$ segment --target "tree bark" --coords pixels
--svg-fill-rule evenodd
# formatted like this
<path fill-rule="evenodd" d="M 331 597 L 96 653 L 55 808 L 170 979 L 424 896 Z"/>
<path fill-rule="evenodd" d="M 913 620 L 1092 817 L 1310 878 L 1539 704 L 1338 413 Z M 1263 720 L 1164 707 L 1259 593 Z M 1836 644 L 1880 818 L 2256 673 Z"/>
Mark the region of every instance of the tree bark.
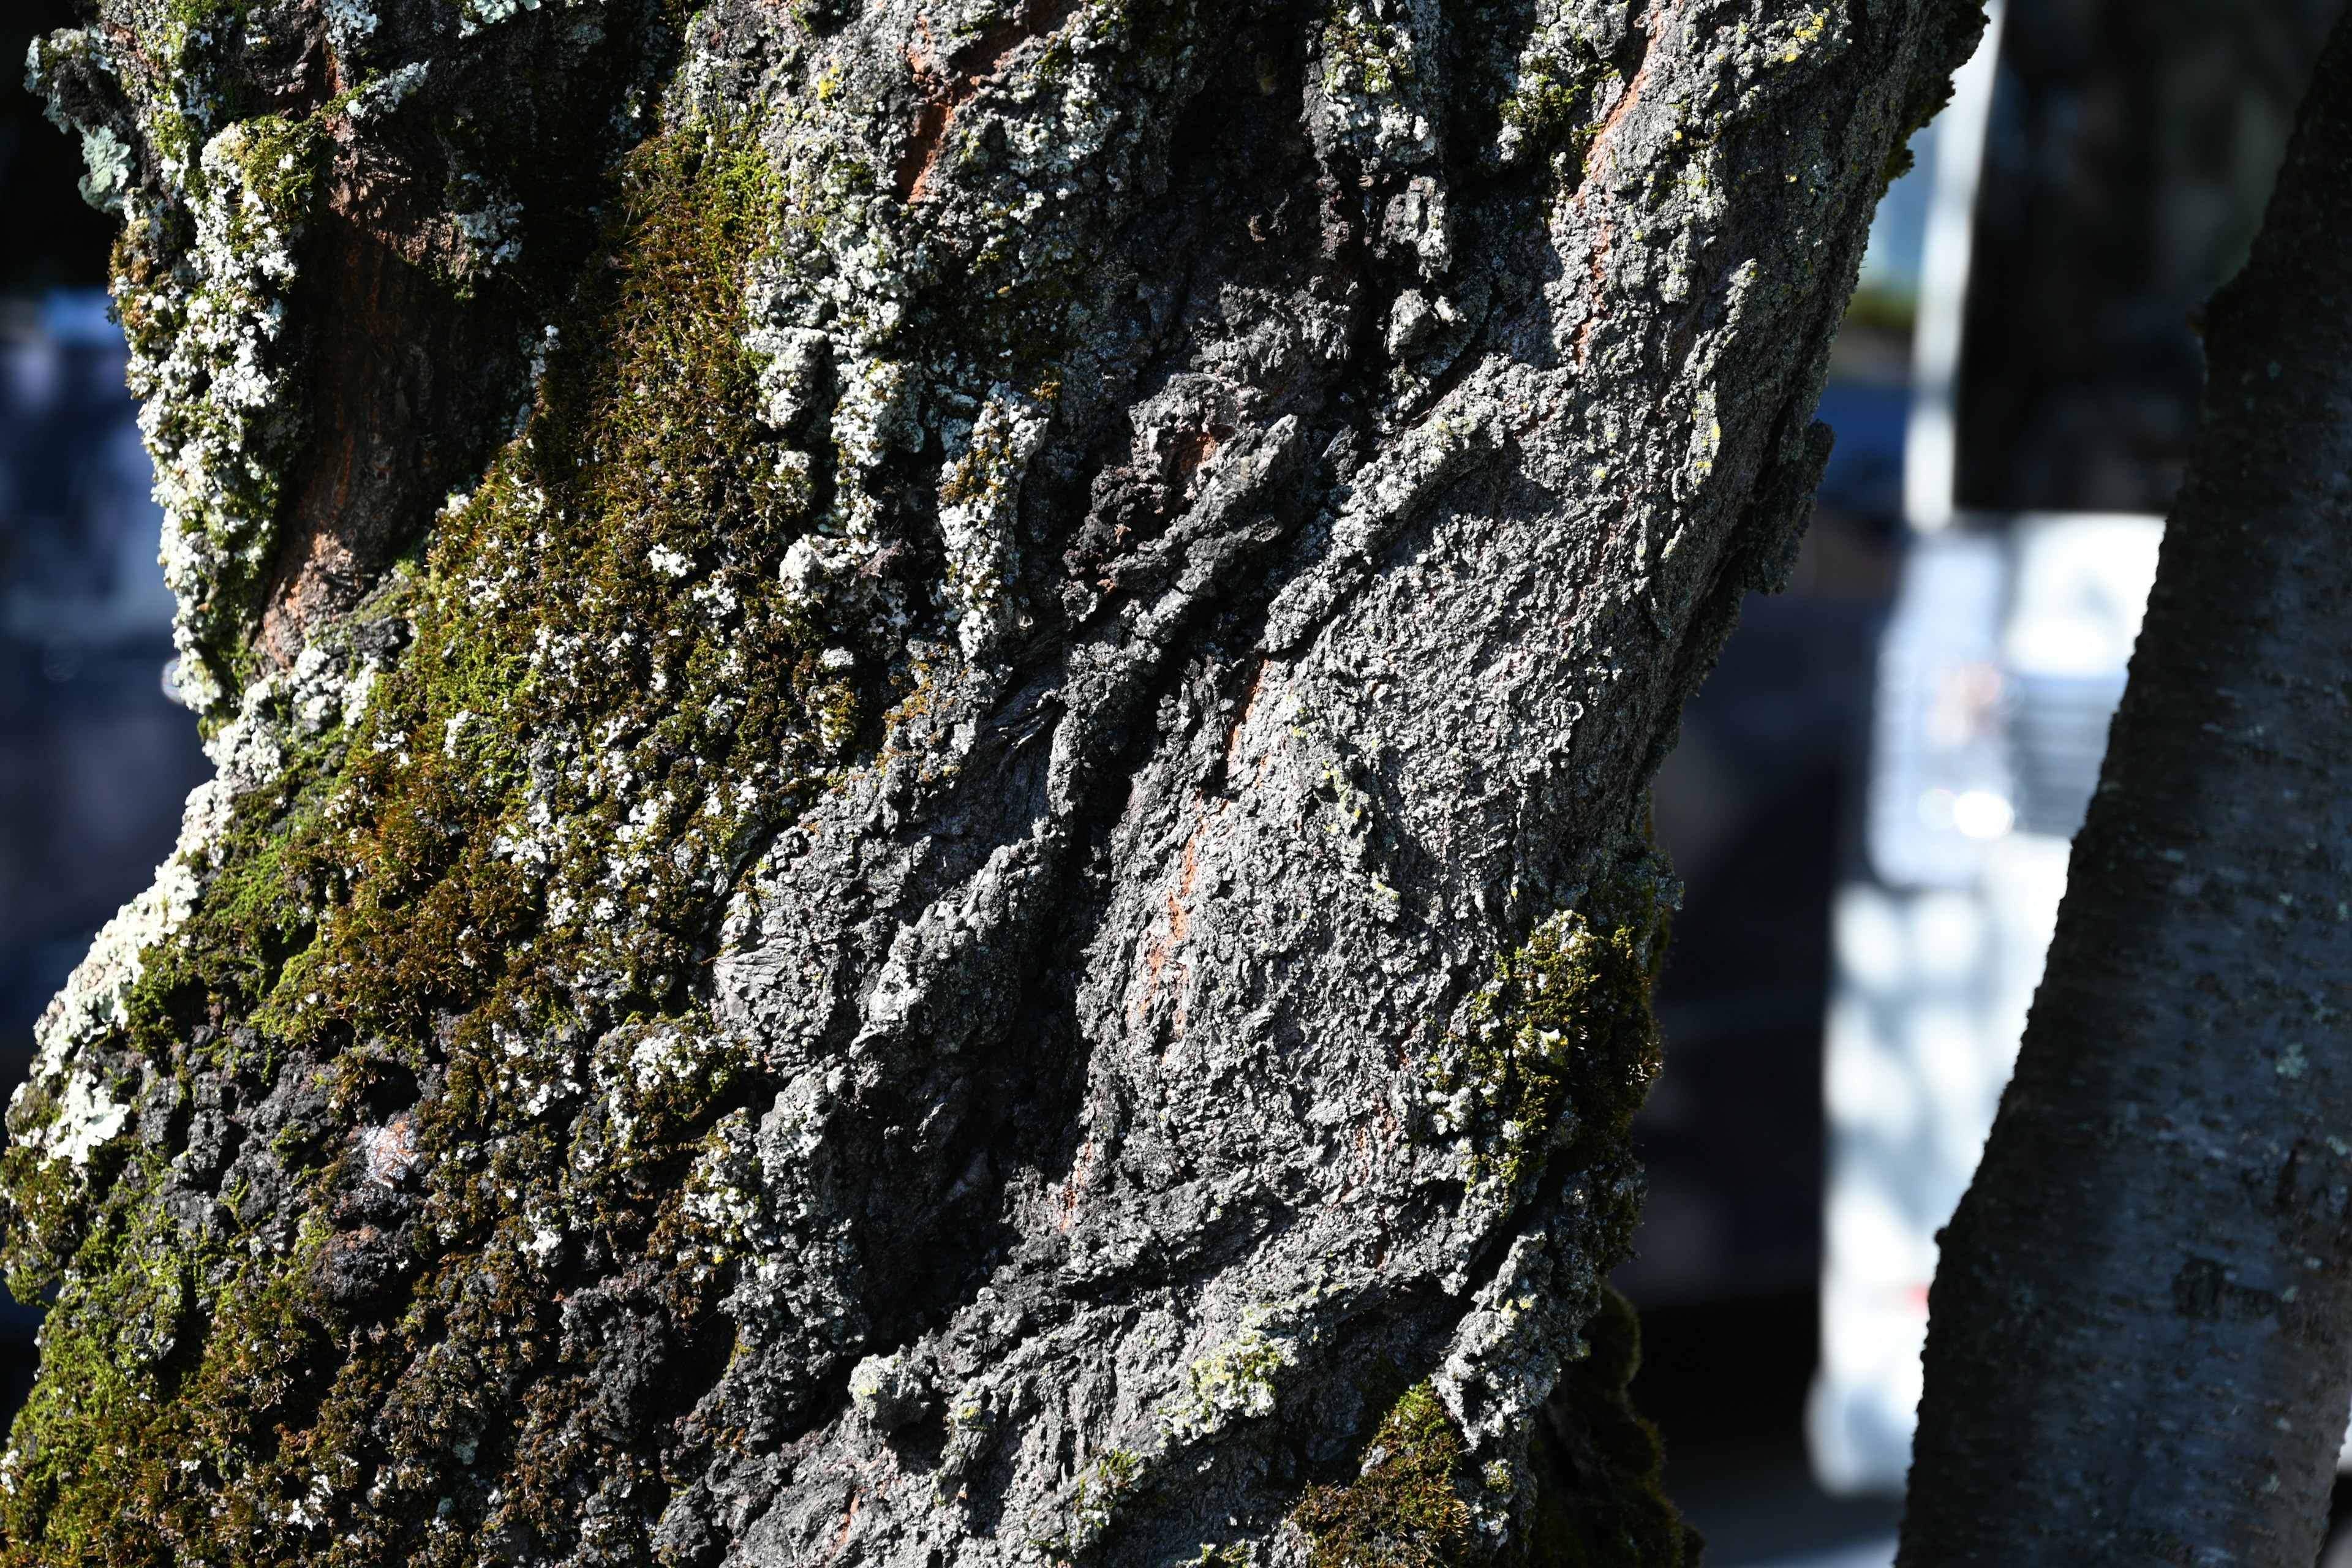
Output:
<path fill-rule="evenodd" d="M 2340 21 L 2319 63 L 2261 235 L 2245 270 L 2216 296 L 2207 320 L 2211 366 L 2204 409 L 2095 801 L 2076 846 L 2049 964 L 1981 1168 L 1948 1231 L 1932 1299 L 1924 1396 L 1900 1562 L 1909 1568 L 1951 1563 L 2224 1563 L 2307 1568 L 2319 1548 L 2352 1385 L 2345 1328 L 2352 1315 L 2352 1042 L 2346 1029 L 2352 757 L 2352 514 L 2343 489 L 2352 464 L 2352 27 Z"/>
<path fill-rule="evenodd" d="M 153 889 L 121 916 L 48 1015 L 7 1158 L 12 1289 L 50 1294 L 41 1378 L 0 1470 L 11 1562 L 1431 1563 L 1491 1555 L 1675 1563 L 1685 1546 L 1622 1388 L 1636 1352 L 1602 1275 L 1624 1253 L 1639 1191 L 1625 1127 L 1657 1061 L 1646 996 L 1675 889 L 1644 837 L 1643 786 L 1745 592 L 1784 574 L 1827 443 L 1810 414 L 1875 195 L 1978 25 L 1954 0 L 1371 1 L 1329 11 L 1223 0 L 656 5 L 352 0 L 107 1 L 100 26 L 47 41 L 36 62 L 126 226 L 117 285 L 167 507 L 183 669 L 220 767 Z"/>

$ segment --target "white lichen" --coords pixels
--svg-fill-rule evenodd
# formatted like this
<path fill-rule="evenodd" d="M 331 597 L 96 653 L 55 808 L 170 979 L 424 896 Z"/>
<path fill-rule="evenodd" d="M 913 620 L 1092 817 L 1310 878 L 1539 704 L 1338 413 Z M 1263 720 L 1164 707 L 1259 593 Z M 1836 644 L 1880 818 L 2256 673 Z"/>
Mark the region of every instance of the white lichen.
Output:
<path fill-rule="evenodd" d="M 1397 169 L 1429 162 L 1438 151 L 1434 125 L 1444 121 L 1442 52 L 1444 47 L 1444 19 L 1436 0 L 1352 0 L 1332 7 L 1320 32 L 1320 69 L 1310 79 L 1309 121 L 1320 143 L 1349 149 L 1368 161 Z"/>
<path fill-rule="evenodd" d="M 1044 443 L 1051 416 L 1050 406 L 1040 399 L 1001 385 L 993 389 L 973 424 L 966 445 L 945 466 L 940 489 L 939 524 L 948 560 L 940 593 L 966 658 L 980 658 L 993 647 L 1015 619 L 1011 587 L 1016 571 L 1015 537 L 1022 483 L 1031 461 Z"/>

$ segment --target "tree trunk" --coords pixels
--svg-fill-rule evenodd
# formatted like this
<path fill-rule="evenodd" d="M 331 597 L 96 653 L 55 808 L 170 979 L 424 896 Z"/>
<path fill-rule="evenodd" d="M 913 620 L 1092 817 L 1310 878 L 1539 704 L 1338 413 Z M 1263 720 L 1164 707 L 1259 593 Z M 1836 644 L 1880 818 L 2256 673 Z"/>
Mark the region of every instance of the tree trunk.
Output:
<path fill-rule="evenodd" d="M 2352 468 L 2352 25 L 2339 23 L 2321 59 L 2251 262 L 2211 304 L 2210 388 L 2099 787 L 2075 850 L 2049 965 L 1981 1168 L 1948 1232 L 1931 1300 L 1926 1384 L 1901 1562 L 1908 1568 L 1956 1563 L 2223 1563 L 2307 1568 L 2318 1552 L 2352 1391 L 2352 1063 L 2345 847 L 2351 840 L 2352 524 L 2343 478 Z"/>
<path fill-rule="evenodd" d="M 1325 13 L 1230 0 L 657 5 L 527 0 L 108 0 L 100 26 L 47 42 L 36 63 L 126 225 L 117 282 L 165 499 L 187 689 L 220 765 L 155 888 L 120 917 L 46 1018 L 8 1157 L 12 1289 L 51 1293 L 40 1380 L 0 1470 L 10 1561 L 205 1562 L 1433 1562 L 1491 1554 L 1671 1564 L 1685 1547 L 1623 1394 L 1633 1328 L 1601 1276 L 1624 1253 L 1639 1193 L 1625 1128 L 1657 1060 L 1646 1001 L 1674 885 L 1644 842 L 1643 787 L 1746 590 L 1784 573 L 1827 442 L 1810 412 L 1876 193 L 1978 23 L 1958 0 L 1370 1 Z"/>

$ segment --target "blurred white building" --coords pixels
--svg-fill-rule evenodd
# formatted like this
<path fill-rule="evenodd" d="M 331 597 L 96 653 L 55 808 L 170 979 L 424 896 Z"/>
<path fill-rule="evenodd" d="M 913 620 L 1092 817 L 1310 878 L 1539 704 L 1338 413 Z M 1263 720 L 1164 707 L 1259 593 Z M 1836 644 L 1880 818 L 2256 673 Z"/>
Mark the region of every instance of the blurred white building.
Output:
<path fill-rule="evenodd" d="M 2154 573 L 2162 523 L 2145 516 L 2039 516 L 1946 529 L 1915 543 L 1880 657 L 1865 826 L 1867 873 L 1841 887 L 1833 907 L 1834 966 L 1823 1064 L 1830 1169 L 1825 1220 L 1821 1359 L 1808 1417 L 1816 1475 L 1832 1491 L 1900 1491 L 1907 1470 L 1937 1236 L 1969 1182 L 2011 1068 L 2064 887 L 2069 847 L 2096 784 L 2107 731 Z"/>
<path fill-rule="evenodd" d="M 1970 515 L 1957 506 L 1958 395 L 1973 217 L 1993 100 L 2004 6 L 1993 0 L 1984 46 L 1957 77 L 1952 104 L 1939 120 L 1924 227 L 1903 502 L 1913 542 L 1878 661 L 1864 814 L 1864 865 L 1835 894 L 1832 973 L 1823 1048 L 1827 1156 L 1820 1359 L 1807 1414 L 1815 1478 L 1831 1491 L 1900 1493 L 1908 1471 L 1937 1237 L 1970 1181 L 2012 1068 L 2063 892 L 2071 844 L 2092 796 L 2156 568 L 2161 519 L 2107 514 Z"/>

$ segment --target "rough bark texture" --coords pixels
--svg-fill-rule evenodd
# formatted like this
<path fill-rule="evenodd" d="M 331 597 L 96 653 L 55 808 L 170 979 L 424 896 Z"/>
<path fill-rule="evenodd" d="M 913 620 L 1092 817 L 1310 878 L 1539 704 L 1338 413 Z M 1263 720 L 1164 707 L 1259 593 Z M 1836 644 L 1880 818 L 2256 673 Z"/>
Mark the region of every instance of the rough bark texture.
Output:
<path fill-rule="evenodd" d="M 2340 22 L 2320 62 L 2252 261 L 2211 304 L 2210 390 L 2096 796 L 2078 840 L 2048 969 L 1981 1168 L 1948 1230 L 1931 1300 L 1926 1386 L 1901 1563 L 2224 1563 L 2306 1568 L 2318 1552 L 2352 1389 L 2352 1052 L 2347 845 L 2352 843 L 2352 331 L 2342 312 L 2352 281 L 2352 27 Z"/>
<path fill-rule="evenodd" d="M 1874 195 L 1978 25 L 1954 0 L 1373 0 L 1331 8 L 1202 0 L 640 7 L 502 0 L 108 0 L 99 26 L 48 40 L 35 62 L 127 223 L 118 283 L 169 512 L 184 667 L 220 766 L 156 887 L 114 924 L 48 1016 L 7 1159 L 13 1289 L 53 1291 L 41 1381 L 0 1465 L 0 1511 L 15 1562 L 1438 1562 L 1492 1555 L 1672 1563 L 1685 1547 L 1622 1389 L 1635 1352 L 1601 1277 L 1624 1251 L 1639 1188 L 1624 1130 L 1656 1061 L 1646 994 L 1675 891 L 1643 832 L 1643 785 L 1744 592 L 1785 572 L 1826 444 L 1810 412 Z"/>

